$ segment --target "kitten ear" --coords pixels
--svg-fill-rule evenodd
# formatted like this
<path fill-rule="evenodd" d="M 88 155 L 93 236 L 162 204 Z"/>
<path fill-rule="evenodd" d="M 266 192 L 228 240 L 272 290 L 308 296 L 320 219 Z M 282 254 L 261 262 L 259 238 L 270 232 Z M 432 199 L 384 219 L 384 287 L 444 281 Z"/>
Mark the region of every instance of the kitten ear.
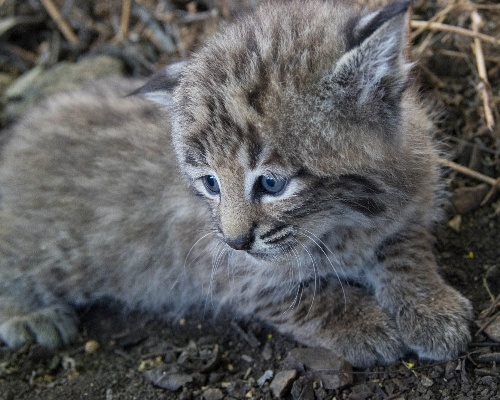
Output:
<path fill-rule="evenodd" d="M 381 112 L 386 116 L 390 117 L 389 113 L 397 112 L 401 96 L 407 85 L 408 75 L 411 65 L 406 62 L 405 57 L 408 18 L 407 11 L 410 3 L 406 1 L 392 4 L 382 9 L 352 20 L 348 27 L 349 31 L 346 35 L 348 51 L 339 59 L 331 71 L 323 76 L 321 99 L 333 101 L 332 107 L 340 113 L 344 115 L 348 114 L 350 118 L 357 113 L 358 117 L 367 117 L 367 110 L 371 110 L 369 117 L 374 117 Z"/>
<path fill-rule="evenodd" d="M 171 106 L 173 102 L 173 91 L 178 83 L 183 70 L 187 64 L 186 60 L 165 66 L 150 77 L 144 85 L 131 94 L 139 94 L 144 95 L 147 99 L 160 104 L 168 106 Z"/>

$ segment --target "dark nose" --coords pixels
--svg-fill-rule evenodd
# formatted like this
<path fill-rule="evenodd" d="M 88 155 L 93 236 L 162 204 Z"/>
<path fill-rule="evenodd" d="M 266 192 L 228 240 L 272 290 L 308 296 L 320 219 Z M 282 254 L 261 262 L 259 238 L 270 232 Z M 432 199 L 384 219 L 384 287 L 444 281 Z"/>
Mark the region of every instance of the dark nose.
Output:
<path fill-rule="evenodd" d="M 225 242 L 231 247 L 236 250 L 250 250 L 252 246 L 254 239 L 253 235 L 244 235 L 246 236 L 241 236 L 234 238 L 225 238 Z"/>

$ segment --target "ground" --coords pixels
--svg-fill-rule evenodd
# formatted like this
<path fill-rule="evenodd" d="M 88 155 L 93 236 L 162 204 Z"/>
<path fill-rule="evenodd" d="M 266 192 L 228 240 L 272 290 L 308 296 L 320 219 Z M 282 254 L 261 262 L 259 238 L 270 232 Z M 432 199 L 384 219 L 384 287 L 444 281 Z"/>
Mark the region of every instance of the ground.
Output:
<path fill-rule="evenodd" d="M 436 228 L 436 252 L 444 279 L 473 301 L 476 320 L 471 327 L 473 339 L 466 354 L 449 362 L 437 363 L 420 361 L 410 356 L 393 365 L 353 371 L 346 365 L 320 369 L 309 358 L 330 360 L 324 350 L 310 349 L 309 357 L 295 350 L 301 346 L 256 321 L 240 321 L 227 314 L 214 321 L 202 315 L 189 315 L 174 321 L 159 320 L 148 315 L 122 314 L 115 308 L 100 306 L 81 311 L 83 326 L 78 342 L 67 349 L 53 352 L 33 344 L 13 352 L 0 345 L 0 399 L 246 399 L 272 399 L 276 394 L 286 399 L 495 399 L 500 397 L 500 345 L 490 331 L 499 318 L 500 269 L 500 200 L 494 196 L 484 205 L 479 204 L 490 187 L 478 187 L 478 179 L 466 177 L 452 168 L 445 172 L 447 185 L 453 195 L 442 224 Z M 51 23 L 48 15 L 29 26 L 39 35 L 22 35 L 26 22 L 18 20 L 12 29 L 0 24 L 0 62 L 0 87 L 4 97 L 0 121 L 5 124 L 21 115 L 24 109 L 19 103 L 19 80 L 12 82 L 15 77 L 33 73 L 43 56 L 54 59 L 43 66 L 61 67 L 61 61 L 74 61 L 95 51 L 115 57 L 128 74 L 145 75 L 159 63 L 182 57 L 189 48 L 211 33 L 217 22 L 254 5 L 253 1 L 159 2 L 173 7 L 170 16 L 177 48 L 158 50 L 158 41 L 142 42 L 132 34 L 139 35 L 140 12 L 134 9 L 128 33 L 130 41 L 110 40 L 107 24 L 126 1 L 81 2 L 92 6 L 88 14 L 72 16 L 68 5 L 63 16 L 80 35 L 78 39 L 85 42 L 77 52 L 65 44 L 69 39 L 57 33 L 59 25 Z M 470 48 L 472 38 L 427 32 L 427 36 L 414 38 L 424 95 L 434 109 L 439 109 L 438 134 L 453 160 L 494 179 L 500 176 L 498 123 L 489 129 L 478 76 L 475 69 L 477 58 Z M 450 2 L 452 9 L 446 9 L 446 2 L 414 1 L 415 13 L 419 20 L 429 20 L 440 11 L 446 18 L 432 20 L 469 28 L 468 15 L 475 9 L 465 2 Z M 500 62 L 493 47 L 483 42 L 489 83 L 486 87 L 494 117 L 497 121 L 500 87 Z M 499 37 L 498 21 L 500 7 L 492 1 L 474 3 L 486 22 L 486 34 Z M 33 2 L 7 1 L 0 3 L 6 10 L 1 17 L 32 17 L 43 10 Z M 95 24 L 86 37 L 77 21 L 92 18 Z M 151 10 L 152 1 L 137 1 L 144 10 Z M 55 57 L 53 47 L 59 35 L 59 49 Z M 61 8 L 68 2 L 60 1 L 55 4 Z M 219 10 L 217 19 L 209 13 Z"/>

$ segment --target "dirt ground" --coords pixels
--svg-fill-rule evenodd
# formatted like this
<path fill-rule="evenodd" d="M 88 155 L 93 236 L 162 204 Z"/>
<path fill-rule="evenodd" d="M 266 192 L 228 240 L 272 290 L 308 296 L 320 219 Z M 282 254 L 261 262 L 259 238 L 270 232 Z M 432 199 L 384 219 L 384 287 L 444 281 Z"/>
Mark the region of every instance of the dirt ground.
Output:
<path fill-rule="evenodd" d="M 436 229 L 436 252 L 444 278 L 473 301 L 476 319 L 472 327 L 473 339 L 466 354 L 455 360 L 441 363 L 422 362 L 410 356 L 393 365 L 351 370 L 348 366 L 323 368 L 312 365 L 309 359 L 325 357 L 324 350 L 311 349 L 308 357 L 296 349 L 300 346 L 256 321 L 240 321 L 228 314 L 215 321 L 208 316 L 193 314 L 174 321 L 159 320 L 148 315 L 122 314 L 118 305 L 100 305 L 81 311 L 83 325 L 78 343 L 62 351 L 51 351 L 32 344 L 13 353 L 0 344 L 0 400 L 29 399 L 272 399 L 278 395 L 286 399 L 454 399 L 500 399 L 500 344 L 491 333 L 492 327 L 500 325 L 500 201 L 495 194 L 486 204 L 480 205 L 490 187 L 478 186 L 480 179 L 468 177 L 452 168 L 446 172 L 446 182 L 453 196 L 442 225 Z M 146 75 L 163 63 L 181 57 L 214 31 L 216 25 L 255 5 L 259 1 L 136 1 L 146 11 L 165 4 L 171 7 L 165 23 L 171 24 L 175 46 L 170 53 L 153 40 L 143 40 L 145 20 L 140 12 L 132 13 L 125 40 L 112 40 L 114 26 L 119 22 L 124 1 L 55 1 L 73 30 L 79 33 L 80 47 L 76 50 L 67 45 L 68 38 L 58 33 L 58 27 L 37 1 L 0 0 L 1 22 L 15 16 L 17 22 L 7 29 L 0 22 L 0 92 L 3 96 L 0 111 L 0 121 L 4 126 L 22 114 L 18 97 L 10 95 L 14 83 L 40 65 L 47 69 L 57 67 L 63 61 L 77 61 L 89 54 L 109 54 L 123 63 L 125 74 Z M 471 51 L 472 38 L 430 30 L 413 37 L 419 64 L 416 68 L 423 84 L 423 94 L 437 111 L 438 137 L 454 161 L 494 179 L 500 176 L 499 150 L 500 138 L 498 107 L 500 103 L 500 69 L 499 46 L 483 43 L 489 82 L 486 86 L 496 124 L 489 130 L 476 65 L 475 53 Z M 414 1 L 414 19 L 429 20 L 441 12 L 444 18 L 433 20 L 470 29 L 470 12 L 477 10 L 485 20 L 484 33 L 499 38 L 500 6 L 494 1 L 460 2 Z M 28 22 L 20 17 L 39 19 Z"/>

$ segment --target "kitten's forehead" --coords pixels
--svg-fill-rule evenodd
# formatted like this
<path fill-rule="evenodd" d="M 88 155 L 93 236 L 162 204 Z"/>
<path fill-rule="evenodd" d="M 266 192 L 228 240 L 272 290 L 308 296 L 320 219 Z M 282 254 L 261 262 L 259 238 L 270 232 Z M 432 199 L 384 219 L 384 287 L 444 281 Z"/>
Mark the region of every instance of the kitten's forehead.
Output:
<path fill-rule="evenodd" d="M 176 94 L 177 105 L 182 118 L 198 131 L 206 131 L 208 127 L 219 124 L 219 130 L 228 131 L 228 125 L 236 125 L 240 133 L 250 133 L 260 126 L 270 129 L 271 124 L 282 117 L 275 111 L 296 108 L 295 100 L 311 85 L 318 82 L 321 75 L 345 52 L 347 39 L 344 31 L 352 15 L 338 4 L 314 2 L 293 2 L 286 9 L 270 6 L 261 8 L 258 13 L 225 30 L 196 55 L 185 70 Z"/>

